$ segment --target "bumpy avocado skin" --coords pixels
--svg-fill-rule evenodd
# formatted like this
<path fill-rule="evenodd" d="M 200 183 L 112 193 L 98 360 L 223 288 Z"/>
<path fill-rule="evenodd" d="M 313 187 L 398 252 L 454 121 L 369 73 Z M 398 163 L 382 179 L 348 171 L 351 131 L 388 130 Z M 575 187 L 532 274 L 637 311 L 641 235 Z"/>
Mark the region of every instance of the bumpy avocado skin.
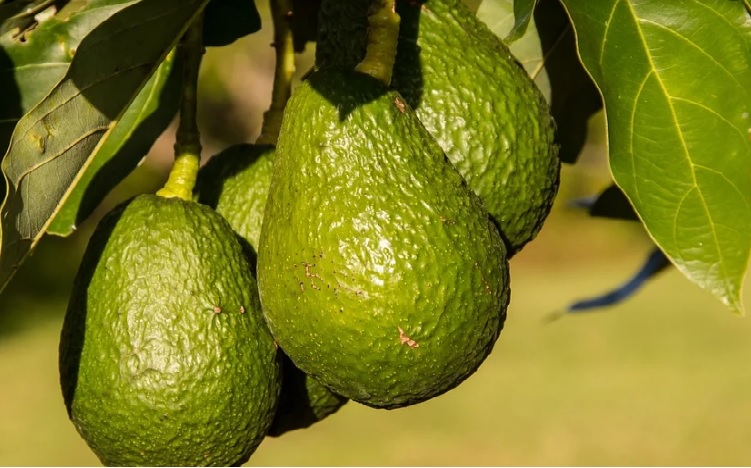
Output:
<path fill-rule="evenodd" d="M 553 119 L 544 97 L 501 40 L 459 0 L 397 0 L 397 10 L 401 17 L 399 46 L 393 75 L 392 84 L 415 109 L 419 118 L 441 146 L 451 161 L 481 199 L 500 228 L 512 256 L 538 234 L 549 212 L 558 189 L 560 166 Z M 367 11 L 372 0 L 352 0 L 348 2 L 324 0 L 320 17 L 321 33 L 317 47 L 317 62 L 321 68 L 332 65 L 351 68 L 364 57 L 367 43 Z"/>
<path fill-rule="evenodd" d="M 60 373 L 64 400 L 74 426 L 105 465 L 162 466 L 231 465 L 245 462 L 261 442 L 271 422 L 280 392 L 281 374 L 275 343 L 264 322 L 249 266 L 230 226 L 213 210 L 195 203 L 143 194 L 123 204 L 104 217 L 93 234 L 78 272 L 64 322 L 60 345 Z"/>
<path fill-rule="evenodd" d="M 245 244 L 246 252 L 254 265 L 261 229 L 264 210 L 270 186 L 275 151 L 273 146 L 240 144 L 231 146 L 214 156 L 199 172 L 196 189 L 198 201 L 212 207 L 226 219 Z M 282 386 L 279 404 L 268 435 L 276 437 L 288 431 L 306 428 L 332 414 L 349 400 L 334 393 L 298 369 L 290 359 L 280 351 L 283 371 Z"/>
<path fill-rule="evenodd" d="M 505 246 L 484 208 L 400 95 L 365 74 L 331 69 L 317 71 L 296 89 L 289 101 L 280 134 L 259 248 L 258 269 L 259 293 L 269 327 L 283 349 L 298 367 L 340 395 L 374 407 L 394 408 L 418 403 L 448 391 L 472 374 L 492 350 L 502 328 L 509 297 L 509 282 Z"/>
<path fill-rule="evenodd" d="M 231 146 L 211 158 L 199 172 L 195 190 L 198 202 L 213 208 L 227 220 L 237 234 L 255 251 L 259 241 L 263 216 L 271 178 L 275 150 L 274 146 L 262 145 L 240 144 Z"/>

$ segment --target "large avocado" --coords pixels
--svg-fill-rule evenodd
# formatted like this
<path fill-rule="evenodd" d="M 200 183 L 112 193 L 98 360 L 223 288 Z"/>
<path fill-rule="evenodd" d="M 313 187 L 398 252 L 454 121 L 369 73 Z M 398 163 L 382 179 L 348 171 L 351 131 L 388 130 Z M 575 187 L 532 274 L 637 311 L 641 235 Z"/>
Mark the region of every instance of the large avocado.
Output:
<path fill-rule="evenodd" d="M 472 374 L 489 354 L 502 328 L 509 297 L 508 269 L 504 244 L 480 200 L 469 188 L 403 98 L 372 77 L 355 71 L 318 70 L 297 88 L 288 102 L 279 138 L 258 253 L 259 292 L 267 322 L 279 344 L 299 368 L 339 394 L 373 407 L 394 408 L 418 403 L 448 391 Z"/>
<path fill-rule="evenodd" d="M 558 189 L 560 165 L 557 146 L 554 142 L 554 126 L 549 107 L 539 90 L 502 41 L 459 0 L 397 0 L 397 11 L 401 17 L 398 48 L 391 86 L 400 92 L 461 174 L 480 198 L 499 227 L 512 256 L 536 236 L 549 212 Z M 368 9 L 373 0 L 323 0 L 319 21 L 320 29 L 316 60 L 319 67 L 336 66 L 352 68 L 363 59 L 367 47 Z"/>
<path fill-rule="evenodd" d="M 175 198 L 141 195 L 117 207 L 99 223 L 90 241 L 78 272 L 64 322 L 60 346 L 60 368 L 63 397 L 73 424 L 102 462 L 108 465 L 159 466 L 229 465 L 243 463 L 261 442 L 270 425 L 279 396 L 281 375 L 275 343 L 264 322 L 249 266 L 232 229 L 222 217 L 205 206 Z"/>
<path fill-rule="evenodd" d="M 240 144 L 231 146 L 214 156 L 199 172 L 196 190 L 198 201 L 212 207 L 226 219 L 245 244 L 246 250 L 254 266 L 261 229 L 263 215 L 270 184 L 275 150 L 273 146 Z M 305 428 L 334 413 L 348 400 L 332 392 L 297 368 L 287 356 L 282 355 L 283 373 L 282 388 L 278 407 L 268 435 L 279 436 L 288 431 Z"/>

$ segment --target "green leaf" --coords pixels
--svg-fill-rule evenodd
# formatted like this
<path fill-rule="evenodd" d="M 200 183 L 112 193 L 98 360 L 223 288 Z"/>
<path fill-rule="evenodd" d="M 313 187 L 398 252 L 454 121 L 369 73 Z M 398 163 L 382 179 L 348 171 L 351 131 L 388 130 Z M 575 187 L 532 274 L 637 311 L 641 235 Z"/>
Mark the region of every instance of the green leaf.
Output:
<path fill-rule="evenodd" d="M 255 4 L 254 0 L 211 0 L 206 7 L 205 12 L 203 30 L 203 40 L 205 46 L 226 46 L 241 38 L 258 31 L 261 27 L 261 20 Z"/>
<path fill-rule="evenodd" d="M 209 0 L 142 0 L 133 2 L 103 22 L 82 41 L 65 76 L 41 102 L 18 122 L 2 166 L 8 189 L 2 209 L 2 243 L 0 247 L 0 285 L 4 286 L 23 260 L 38 241 L 88 165 L 102 138 L 108 134 L 169 51 Z"/>
<path fill-rule="evenodd" d="M 318 17 L 321 4 L 321 0 L 291 0 L 291 8 L 293 13 L 289 21 L 289 26 L 293 36 L 294 51 L 298 53 L 303 52 L 308 42 L 316 42 L 318 34 Z"/>
<path fill-rule="evenodd" d="M 125 0 L 91 0 L 81 10 L 63 18 L 56 16 L 42 22 L 35 28 L 22 36 L 15 36 L 15 31 L 8 31 L 0 37 L 0 87 L 3 91 L 3 97 L 0 101 L 0 153 L 5 153 L 17 121 L 44 97 L 63 77 L 68 69 L 75 51 L 84 37 L 99 24 L 123 8 L 129 2 Z"/>
<path fill-rule="evenodd" d="M 513 27 L 504 40 L 508 43 L 512 43 L 524 35 L 531 20 L 537 1 L 538 0 L 513 0 L 514 18 L 515 18 Z"/>
<path fill-rule="evenodd" d="M 611 168 L 616 182 L 628 196 L 651 236 L 684 274 L 738 312 L 743 312 L 741 289 L 751 250 L 751 90 L 751 18 L 741 2 L 721 0 L 658 2 L 563 0 L 576 29 L 581 58 L 603 94 L 607 118 Z"/>
<path fill-rule="evenodd" d="M 547 80 L 547 74 L 544 68 L 544 53 L 540 38 L 534 20 L 526 29 L 523 35 L 517 40 L 510 44 L 504 40 L 517 60 L 522 64 L 530 76 L 536 80 L 538 85 L 549 99 L 550 91 Z M 484 0 L 477 11 L 477 17 L 486 24 L 495 35 L 501 38 L 505 37 L 513 30 L 515 23 L 514 17 L 515 0 Z"/>
<path fill-rule="evenodd" d="M 75 230 L 77 225 L 87 218 L 111 190 L 139 164 L 155 140 L 168 126 L 177 112 L 179 106 L 181 70 L 179 64 L 175 64 L 175 54 L 171 53 L 152 76 L 138 95 L 109 133 L 101 141 L 95 153 L 90 156 L 91 161 L 63 205 L 59 210 L 48 228 L 46 233 L 61 236 L 68 236 Z"/>
<path fill-rule="evenodd" d="M 477 13 L 477 12 L 483 1 L 484 0 L 462 0 L 463 2 L 472 12 Z"/>

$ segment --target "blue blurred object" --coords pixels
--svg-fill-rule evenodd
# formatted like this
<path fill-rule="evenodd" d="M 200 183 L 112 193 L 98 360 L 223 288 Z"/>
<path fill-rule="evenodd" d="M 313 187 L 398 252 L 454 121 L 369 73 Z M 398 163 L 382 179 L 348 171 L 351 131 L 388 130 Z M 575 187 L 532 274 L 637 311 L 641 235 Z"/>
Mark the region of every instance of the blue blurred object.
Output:
<path fill-rule="evenodd" d="M 601 295 L 577 301 L 571 304 L 563 311 L 556 312 L 547 318 L 553 320 L 569 313 L 589 312 L 602 308 L 619 304 L 632 297 L 645 285 L 648 280 L 667 268 L 671 263 L 661 250 L 656 245 L 650 252 L 642 266 L 634 275 L 621 285 Z M 572 207 L 587 210 L 590 216 L 607 219 L 631 221 L 640 221 L 627 196 L 613 183 L 598 195 L 573 199 L 568 204 Z"/>
<path fill-rule="evenodd" d="M 606 293 L 596 297 L 581 300 L 573 303 L 567 307 L 566 312 L 570 313 L 589 312 L 599 308 L 618 304 L 631 297 L 651 278 L 660 272 L 666 269 L 670 264 L 669 260 L 659 248 L 655 247 L 650 253 L 641 268 L 631 278 L 621 285 L 614 289 Z"/>

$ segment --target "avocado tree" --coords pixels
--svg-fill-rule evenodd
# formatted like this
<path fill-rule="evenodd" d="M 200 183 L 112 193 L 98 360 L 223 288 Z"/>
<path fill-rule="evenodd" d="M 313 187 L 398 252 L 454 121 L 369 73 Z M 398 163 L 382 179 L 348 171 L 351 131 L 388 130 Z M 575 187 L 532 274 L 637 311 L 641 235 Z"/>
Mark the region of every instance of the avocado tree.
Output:
<path fill-rule="evenodd" d="M 750 132 L 751 23 L 749 1 L 723 0 L 692 2 L 622 2 L 474 0 L 468 3 L 495 32 L 504 37 L 527 70 L 547 92 L 556 118 L 563 163 L 575 163 L 583 138 L 583 121 L 603 104 L 607 119 L 609 155 L 616 194 L 598 205 L 598 215 L 619 217 L 629 203 L 657 245 L 676 267 L 700 287 L 707 289 L 736 312 L 742 312 L 741 287 L 750 252 Z M 224 46 L 262 27 L 253 1 L 41 1 L 7 0 L 0 3 L 0 88 L 2 92 L 0 144 L 3 148 L 4 191 L 0 256 L 0 281 L 4 286 L 44 234 L 67 236 L 136 165 L 176 112 L 180 75 L 172 72 L 175 56 L 171 52 L 188 25 L 206 8 L 206 46 Z M 303 13 L 291 16 L 297 50 L 316 38 L 314 19 L 319 2 L 299 0 L 292 6 Z M 575 38 L 576 53 L 569 47 Z M 457 57 L 472 51 L 456 51 Z"/>
<path fill-rule="evenodd" d="M 411 184 L 422 189 L 427 213 L 437 206 L 463 218 L 451 241 L 461 248 L 449 265 L 472 272 L 472 298 L 487 290 L 489 309 L 504 311 L 508 301 L 505 260 L 535 237 L 552 203 L 558 181 L 558 162 L 575 165 L 584 144 L 587 118 L 602 108 L 606 118 L 612 186 L 586 204 L 592 215 L 641 222 L 655 243 L 655 252 L 631 286 L 670 264 L 740 315 L 744 310 L 741 290 L 751 251 L 751 34 L 751 3 L 747 0 L 708 0 L 680 2 L 601 0 L 464 0 L 471 17 L 435 10 L 443 24 L 414 19 L 443 0 L 271 0 L 277 62 L 272 102 L 257 144 L 234 147 L 214 158 L 235 165 L 250 157 L 262 174 L 272 174 L 273 148 L 279 138 L 288 153 L 303 154 L 314 146 L 312 124 L 329 131 L 320 147 L 365 135 L 372 147 L 396 145 L 411 157 L 388 162 L 404 173 L 412 170 Z M 214 181 L 236 171 L 211 163 L 199 174 L 200 147 L 195 120 L 196 76 L 203 47 L 225 47 L 263 27 L 254 0 L 0 0 L 0 145 L 3 149 L 0 231 L 0 290 L 45 235 L 69 236 L 131 171 L 179 112 L 174 168 L 159 196 L 198 201 L 217 210 L 252 247 L 268 257 L 292 258 L 298 245 L 265 247 L 263 236 L 283 237 L 295 195 L 316 201 L 318 189 L 337 199 L 348 195 L 342 187 L 301 185 L 293 193 L 272 189 L 270 219 L 252 218 L 246 232 L 235 221 L 243 199 L 269 190 L 241 180 L 231 187 L 232 195 L 217 203 Z M 472 174 L 470 155 L 498 143 L 492 133 L 467 133 L 462 123 L 419 113 L 429 97 L 410 99 L 409 88 L 415 84 L 432 86 L 422 71 L 412 76 L 404 63 L 432 64 L 427 42 L 420 42 L 420 24 L 438 37 L 462 36 L 441 52 L 451 58 L 448 97 L 471 112 L 488 111 L 473 101 L 481 92 L 502 95 L 512 104 L 495 113 L 527 112 L 532 123 L 513 125 L 505 132 L 532 136 L 510 149 L 495 171 L 511 174 L 498 186 Z M 380 395 L 358 383 L 350 395 L 340 375 L 324 376 L 340 362 L 337 355 L 321 370 L 319 354 L 289 353 L 296 363 L 323 381 L 321 411 L 306 420 L 302 427 L 337 410 L 348 397 L 374 406 L 391 407 L 418 402 L 454 387 L 481 363 L 501 329 L 503 316 L 491 319 L 472 362 L 450 361 L 459 374 L 420 395 Z M 285 109 L 293 87 L 294 54 L 316 46 L 318 68 L 341 66 L 370 76 L 348 87 L 342 74 L 316 72 L 299 88 L 312 97 Z M 265 313 L 277 323 L 271 329 L 282 348 L 295 340 L 277 336 L 289 303 L 297 303 L 277 269 L 259 261 L 259 284 L 267 289 Z M 344 169 L 352 179 L 360 169 L 389 181 L 388 170 L 351 161 L 329 167 L 317 160 L 328 175 Z M 298 289 L 327 287 L 314 257 L 298 264 L 307 282 Z M 441 276 L 421 278 L 432 288 L 431 303 L 445 311 L 457 300 L 442 290 Z M 408 351 L 421 347 L 419 338 L 395 322 L 396 340 Z M 361 120 L 359 126 L 342 128 L 324 112 Z M 337 286 L 358 301 L 368 294 L 343 280 Z M 490 74 L 503 61 L 524 80 Z M 432 163 L 419 166 L 420 141 L 435 156 Z M 369 127 L 370 122 L 390 122 L 393 137 L 383 140 L 383 126 Z M 294 179 L 298 166 L 286 160 L 284 170 L 274 171 Z M 290 427 L 279 421 L 262 432 L 279 435 Z M 412 209 L 389 214 L 397 219 L 423 216 Z M 527 211 L 512 205 L 525 197 L 537 203 Z M 297 112 L 301 117 L 280 136 L 283 117 L 291 122 Z M 436 129 L 450 133 L 453 144 L 435 136 Z M 514 157 L 526 151 L 524 165 L 520 170 Z M 503 258 L 503 265 L 483 265 L 487 259 Z M 319 225 L 336 226 L 336 220 L 323 217 Z M 488 229 L 488 212 L 500 231 Z M 448 216 L 440 221 L 450 227 L 458 221 Z M 301 345 L 313 351 L 316 336 Z M 313 230 L 297 236 L 317 237 Z M 505 217 L 504 210 L 523 214 Z"/>

